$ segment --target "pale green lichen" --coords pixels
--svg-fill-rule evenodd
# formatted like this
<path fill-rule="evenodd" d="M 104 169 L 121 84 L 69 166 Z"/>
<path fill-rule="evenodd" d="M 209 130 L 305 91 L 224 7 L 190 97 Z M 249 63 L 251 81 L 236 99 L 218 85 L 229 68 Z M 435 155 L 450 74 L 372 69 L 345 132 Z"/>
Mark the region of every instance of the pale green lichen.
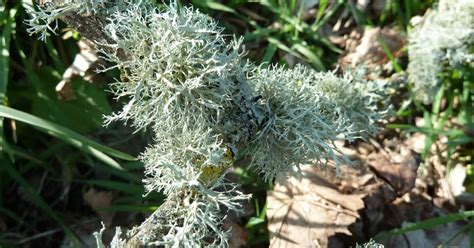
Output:
<path fill-rule="evenodd" d="M 363 80 L 356 74 L 347 74 L 343 77 L 338 77 L 332 72 L 317 72 L 300 65 L 292 69 L 287 69 L 276 66 L 265 69 L 258 70 L 251 79 L 256 95 L 260 96 L 256 104 L 262 117 L 259 123 L 259 129 L 254 138 L 251 151 L 249 153 L 253 159 L 252 166 L 270 180 L 278 175 L 285 175 L 299 169 L 299 165 L 309 163 L 325 163 L 331 160 L 339 162 L 341 154 L 333 143 L 337 138 L 341 136 L 350 141 L 359 138 L 364 138 L 376 132 L 375 120 L 381 119 L 386 112 L 380 111 L 378 104 L 382 102 L 382 95 L 383 86 L 375 82 L 368 82 Z M 348 161 L 343 156 L 342 160 Z"/>
<path fill-rule="evenodd" d="M 351 73 L 339 78 L 332 72 L 321 73 L 301 66 L 291 69 L 273 66 L 268 69 L 258 68 L 245 60 L 240 40 L 228 41 L 213 19 L 189 7 L 179 7 L 175 2 L 158 8 L 147 1 L 127 0 L 119 3 L 103 1 L 89 9 L 77 9 L 81 1 L 70 3 L 78 13 L 95 14 L 105 23 L 104 32 L 108 37 L 105 43 L 98 44 L 103 58 L 115 65 L 105 70 L 117 67 L 121 69 L 121 80 L 112 84 L 112 90 L 116 97 L 126 99 L 127 103 L 123 109 L 107 118 L 106 123 L 118 120 L 129 121 L 137 130 L 150 128 L 156 142 L 139 157 L 145 164 L 145 185 L 147 192 L 161 191 L 167 195 L 167 201 L 173 205 L 161 210 L 166 222 L 157 223 L 147 220 L 153 226 L 146 225 L 140 226 L 154 232 L 138 238 L 140 244 L 161 245 L 168 247 L 227 246 L 228 230 L 222 230 L 223 209 L 240 212 L 240 202 L 250 198 L 237 190 L 235 185 L 224 180 L 225 171 L 236 156 L 252 158 L 251 167 L 263 175 L 266 180 L 272 180 L 278 176 L 287 176 L 303 163 L 316 162 L 323 163 L 331 159 L 338 161 L 340 154 L 333 142 L 340 136 L 350 141 L 370 135 L 377 131 L 375 122 L 385 114 L 385 107 L 381 108 L 383 88 L 380 84 L 365 81 Z M 47 7 L 38 18 L 49 24 L 59 16 L 67 16 L 72 7 L 66 9 Z M 122 247 L 127 241 L 116 236 L 115 247 Z M 129 239 L 139 231 L 135 229 L 127 233 Z M 30 31 L 45 31 L 44 27 Z"/>
<path fill-rule="evenodd" d="M 195 247 L 199 246 L 224 247 L 228 245 L 227 240 L 229 236 L 229 230 L 224 230 L 221 228 L 224 217 L 220 213 L 225 209 L 231 210 L 237 212 L 241 212 L 241 201 L 249 199 L 248 195 L 243 194 L 237 190 L 234 184 L 225 182 L 224 175 L 222 175 L 210 186 L 205 186 L 196 181 L 192 181 L 185 187 L 179 191 L 170 195 L 169 197 L 175 197 L 180 200 L 168 214 L 170 217 L 165 225 L 167 231 L 160 239 L 150 240 L 142 243 L 150 245 L 173 247 Z M 178 195 L 183 194 L 183 196 Z"/>
<path fill-rule="evenodd" d="M 380 243 L 375 242 L 373 239 L 370 239 L 370 241 L 361 245 L 360 246 L 357 242 L 356 247 L 357 248 L 384 248 L 384 245 Z"/>
<path fill-rule="evenodd" d="M 224 115 L 223 111 L 234 103 L 234 94 L 238 87 L 239 69 L 242 63 L 238 49 L 239 43 L 226 43 L 220 29 L 210 17 L 196 12 L 189 8 L 179 8 L 171 7 L 165 12 L 156 12 L 156 14 L 143 15 L 141 6 L 132 5 L 125 10 L 109 17 L 109 23 L 105 29 L 116 43 L 108 45 L 114 49 L 126 51 L 129 58 L 126 62 L 115 53 L 104 53 L 106 59 L 115 63 L 126 72 L 126 83 L 120 82 L 112 85 L 114 93 L 119 97 L 132 97 L 132 99 L 123 111 L 108 118 L 108 122 L 118 119 L 126 120 L 131 119 L 135 127 L 142 128 L 151 124 L 156 134 L 173 127 L 190 126 L 199 121 L 201 125 L 212 127 L 221 121 Z"/>
<path fill-rule="evenodd" d="M 53 0 L 54 1 L 49 1 L 41 7 L 36 11 L 30 13 L 32 18 L 28 20 L 29 27 L 28 32 L 33 33 L 41 33 L 40 39 L 45 40 L 49 31 L 55 33 L 58 26 L 56 21 L 61 18 L 70 14 L 87 14 L 89 15 L 97 13 L 98 10 L 103 10 L 106 4 L 110 0 L 67 0 L 61 1 L 61 4 L 57 3 Z M 50 25 L 54 23 L 53 27 Z"/>
<path fill-rule="evenodd" d="M 410 82 L 412 83 L 416 98 L 427 104 L 432 102 L 441 84 L 439 74 L 443 72 L 443 68 L 449 67 L 455 68 L 463 64 L 471 63 L 474 59 L 474 54 L 472 48 L 474 44 L 474 1 L 470 0 L 454 0 L 450 1 L 446 1 L 446 9 L 440 10 L 431 10 L 425 17 L 424 22 L 416 26 L 409 34 L 409 44 L 408 48 L 409 58 L 408 73 Z"/>

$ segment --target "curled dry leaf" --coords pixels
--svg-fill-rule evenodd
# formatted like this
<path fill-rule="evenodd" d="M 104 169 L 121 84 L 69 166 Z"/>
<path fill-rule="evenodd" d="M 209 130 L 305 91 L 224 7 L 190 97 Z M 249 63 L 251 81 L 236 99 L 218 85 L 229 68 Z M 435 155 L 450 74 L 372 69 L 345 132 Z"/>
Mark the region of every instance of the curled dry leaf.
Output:
<path fill-rule="evenodd" d="M 83 198 L 84 202 L 94 210 L 104 223 L 106 227 L 110 226 L 112 222 L 114 214 L 114 212 L 110 211 L 102 211 L 98 210 L 98 209 L 111 207 L 110 206 L 113 199 L 113 192 L 94 190 L 96 189 L 92 188 L 83 194 Z"/>
<path fill-rule="evenodd" d="M 270 233 L 270 247 L 327 247 L 329 237 L 337 233 L 343 233 L 351 235 L 348 226 L 354 223 L 359 216 L 357 212 L 365 206 L 362 200 L 362 195 L 348 195 L 342 193 L 330 183 L 318 175 L 320 172 L 316 167 L 308 167 L 303 168 L 303 178 L 299 180 L 293 177 L 286 180 L 277 182 L 273 191 L 269 192 L 267 197 L 268 205 L 267 216 L 269 224 L 268 228 Z"/>

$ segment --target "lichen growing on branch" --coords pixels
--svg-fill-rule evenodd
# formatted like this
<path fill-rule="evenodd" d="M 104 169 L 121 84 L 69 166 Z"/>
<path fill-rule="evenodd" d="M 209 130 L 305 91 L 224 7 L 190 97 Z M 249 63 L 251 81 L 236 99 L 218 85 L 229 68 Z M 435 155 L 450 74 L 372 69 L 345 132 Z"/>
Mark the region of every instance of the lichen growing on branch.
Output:
<path fill-rule="evenodd" d="M 67 16 L 71 14 L 84 14 L 88 15 L 97 14 L 97 10 L 104 10 L 106 4 L 110 0 L 70 0 L 56 1 L 43 1 L 45 2 L 42 6 L 38 8 L 38 11 L 31 13 L 32 18 L 28 20 L 29 27 L 28 32 L 33 33 L 37 33 L 41 34 L 40 39 L 44 41 L 47 37 L 48 31 L 55 33 L 58 26 L 57 21 L 59 19 Z"/>
<path fill-rule="evenodd" d="M 470 0 L 453 0 L 451 1 L 446 1 L 446 8 L 442 10 L 431 10 L 424 18 L 424 22 L 416 26 L 409 34 L 409 44 L 408 48 L 409 58 L 409 63 L 407 71 L 409 76 L 409 81 L 413 83 L 415 95 L 418 99 L 427 104 L 432 102 L 441 84 L 439 74 L 443 72 L 443 68 L 447 66 L 454 68 L 458 67 L 463 64 L 473 63 L 474 59 L 474 1 Z"/>
<path fill-rule="evenodd" d="M 269 180 L 277 176 L 285 176 L 298 168 L 300 164 L 315 163 L 325 163 L 331 160 L 339 162 L 340 153 L 332 142 L 341 136 L 350 141 L 360 138 L 364 138 L 378 131 L 375 121 L 380 119 L 387 113 L 379 108 L 379 103 L 383 103 L 383 84 L 379 82 L 369 82 L 362 80 L 361 75 L 357 73 L 349 74 L 339 77 L 331 72 L 317 72 L 300 65 L 292 69 L 275 66 L 265 69 L 258 70 L 250 80 L 254 89 L 254 94 L 259 96 L 259 100 L 255 102 L 263 117 L 252 143 L 253 148 L 250 153 L 253 159 L 252 166 Z M 348 162 L 343 155 L 342 160 Z"/>
<path fill-rule="evenodd" d="M 224 211 L 240 211 L 239 203 L 251 197 L 238 191 L 235 184 L 227 181 L 224 175 L 237 157 L 251 157 L 251 166 L 267 180 L 287 176 L 298 169 L 300 164 L 338 160 L 341 154 L 333 143 L 339 136 L 348 140 L 367 137 L 377 131 L 376 122 L 387 113 L 383 103 L 383 85 L 375 82 L 366 82 L 354 73 L 338 77 L 332 72 L 317 72 L 301 66 L 291 69 L 275 66 L 265 69 L 256 66 L 244 59 L 245 53 L 240 40 L 225 36 L 214 20 L 192 8 L 179 6 L 174 1 L 167 5 L 156 6 L 144 0 L 108 1 L 83 1 L 67 1 L 70 6 L 49 4 L 31 22 L 31 32 L 42 32 L 53 29 L 48 26 L 57 17 L 68 19 L 71 12 L 92 16 L 104 24 L 102 32 L 107 38 L 99 37 L 95 40 L 104 59 L 113 65 L 107 69 L 117 68 L 121 69 L 121 78 L 110 87 L 117 98 L 125 98 L 127 102 L 123 109 L 106 118 L 106 123 L 118 120 L 128 122 L 138 130 L 146 128 L 151 129 L 156 142 L 139 157 L 145 164 L 145 185 L 147 192 L 160 191 L 167 195 L 166 203 L 141 225 L 128 232 L 126 239 L 114 238 L 114 246 L 119 247 L 134 243 L 172 247 L 227 246 L 228 230 L 221 229 Z"/>

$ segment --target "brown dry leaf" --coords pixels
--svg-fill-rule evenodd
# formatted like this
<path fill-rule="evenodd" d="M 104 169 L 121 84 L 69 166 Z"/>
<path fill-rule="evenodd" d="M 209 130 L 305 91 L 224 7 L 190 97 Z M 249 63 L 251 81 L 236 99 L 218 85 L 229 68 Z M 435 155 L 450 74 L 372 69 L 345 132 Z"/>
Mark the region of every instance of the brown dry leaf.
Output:
<path fill-rule="evenodd" d="M 81 51 L 76 55 L 74 60 L 72 64 L 66 70 L 63 75 L 63 79 L 56 85 L 55 89 L 58 95 L 58 99 L 66 101 L 73 100 L 75 96 L 71 83 L 72 79 L 77 76 L 86 76 L 86 72 L 90 70 L 93 65 L 98 61 L 98 57 L 94 51 L 93 44 L 89 41 L 85 39 L 81 39 L 77 43 Z"/>
<path fill-rule="evenodd" d="M 399 197 L 410 191 L 414 187 L 417 176 L 417 172 L 419 164 L 414 156 L 410 150 L 404 147 L 401 147 L 400 155 L 396 156 L 392 155 L 390 161 L 389 156 L 381 152 L 377 153 L 373 153 L 368 156 L 368 162 L 369 166 L 373 169 L 376 174 L 387 182 L 396 192 Z"/>
<path fill-rule="evenodd" d="M 223 224 L 223 228 L 226 230 L 230 230 L 230 236 L 228 240 L 229 244 L 229 247 L 234 248 L 242 247 L 246 245 L 247 241 L 247 236 L 248 234 L 246 228 L 242 226 L 239 222 L 239 220 L 236 216 L 230 215 L 229 215 L 224 219 Z"/>
<path fill-rule="evenodd" d="M 393 188 L 391 187 L 381 180 L 380 180 L 375 183 L 367 186 L 363 189 L 368 192 L 367 196 L 364 199 L 365 205 L 366 203 L 367 208 L 372 209 L 378 208 L 382 206 L 387 203 L 391 202 L 397 198 L 397 195 Z"/>
<path fill-rule="evenodd" d="M 113 199 L 113 192 L 103 191 L 98 191 L 93 188 L 92 188 L 87 191 L 87 192 L 83 194 L 83 199 L 87 205 L 89 205 L 98 215 L 104 223 L 106 227 L 110 226 L 112 222 L 114 214 L 114 212 L 110 211 L 103 211 L 97 210 L 97 209 L 110 207 Z"/>
<path fill-rule="evenodd" d="M 299 180 L 293 177 L 279 182 L 275 185 L 274 190 L 268 193 L 267 201 L 268 203 L 267 216 L 269 223 L 268 227 L 270 234 L 270 247 L 327 247 L 329 237 L 337 233 L 343 233 L 351 235 L 348 226 L 354 223 L 359 216 L 357 211 L 363 208 L 364 204 L 360 195 L 348 195 L 340 193 L 336 187 L 318 175 L 319 172 L 317 168 L 309 166 L 302 169 L 303 177 Z"/>
<path fill-rule="evenodd" d="M 425 142 L 426 144 L 427 137 L 425 134 L 419 133 L 414 133 L 404 141 L 405 146 L 409 148 L 415 152 L 421 154 L 423 151 L 425 147 Z"/>
<path fill-rule="evenodd" d="M 387 27 L 382 29 L 378 28 L 368 28 L 363 31 L 355 30 L 350 34 L 345 46 L 346 48 L 346 54 L 339 58 L 339 65 L 343 68 L 354 67 L 360 64 L 363 64 L 369 68 L 372 68 L 386 64 L 389 60 L 381 44 L 382 41 L 396 58 L 401 55 L 404 44 L 404 39 L 396 29 Z"/>

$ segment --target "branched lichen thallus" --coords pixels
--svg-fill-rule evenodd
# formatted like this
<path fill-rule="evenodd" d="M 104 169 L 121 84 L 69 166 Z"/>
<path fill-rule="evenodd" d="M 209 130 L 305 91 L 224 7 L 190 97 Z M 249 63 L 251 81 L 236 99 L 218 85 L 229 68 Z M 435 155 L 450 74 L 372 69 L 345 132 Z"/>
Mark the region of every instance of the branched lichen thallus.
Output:
<path fill-rule="evenodd" d="M 383 83 L 367 82 L 358 75 L 346 73 L 342 78 L 331 72 L 317 72 L 300 65 L 290 69 L 279 66 L 261 67 L 246 61 L 240 38 L 229 41 L 214 19 L 190 7 L 179 6 L 174 0 L 170 4 L 157 6 L 145 0 L 108 1 L 104 0 L 65 0 L 65 4 L 45 7 L 32 14 L 30 32 L 55 31 L 48 25 L 58 18 L 67 19 L 70 13 L 89 16 L 101 24 L 101 33 L 107 37 L 88 37 L 95 41 L 102 58 L 113 66 L 105 69 L 120 68 L 123 78 L 110 85 L 114 95 L 127 101 L 123 109 L 106 117 L 106 124 L 115 121 L 128 122 L 138 130 L 148 128 L 156 142 L 145 150 L 139 158 L 145 165 L 145 188 L 148 193 L 158 191 L 168 195 L 165 203 L 147 220 L 121 237 L 118 230 L 111 246 L 122 247 L 139 244 L 172 247 L 194 247 L 201 246 L 222 247 L 228 245 L 229 230 L 223 229 L 224 210 L 242 212 L 240 204 L 251 197 L 239 191 L 236 184 L 228 181 L 225 177 L 236 158 L 251 157 L 250 167 L 268 181 L 297 172 L 300 165 L 308 163 L 318 164 L 332 160 L 339 161 L 340 153 L 334 143 L 339 137 L 351 141 L 357 138 L 363 138 L 377 131 L 376 121 L 385 115 Z M 98 246 L 103 246 L 98 232 Z"/>

